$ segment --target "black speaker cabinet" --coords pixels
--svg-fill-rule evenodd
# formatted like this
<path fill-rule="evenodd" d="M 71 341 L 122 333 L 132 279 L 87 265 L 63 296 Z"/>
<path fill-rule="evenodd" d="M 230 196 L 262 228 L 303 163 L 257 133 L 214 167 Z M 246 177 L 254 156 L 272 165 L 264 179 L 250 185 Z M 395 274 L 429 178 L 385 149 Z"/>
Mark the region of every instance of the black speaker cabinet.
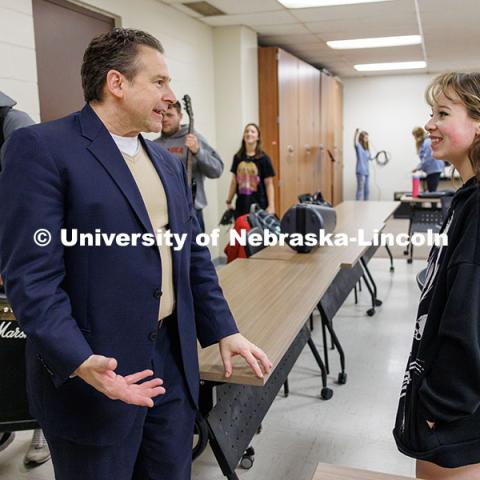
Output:
<path fill-rule="evenodd" d="M 18 324 L 6 300 L 0 297 L 0 431 L 14 431 L 35 428 L 36 425 L 29 412 L 25 384 L 25 335 Z"/>

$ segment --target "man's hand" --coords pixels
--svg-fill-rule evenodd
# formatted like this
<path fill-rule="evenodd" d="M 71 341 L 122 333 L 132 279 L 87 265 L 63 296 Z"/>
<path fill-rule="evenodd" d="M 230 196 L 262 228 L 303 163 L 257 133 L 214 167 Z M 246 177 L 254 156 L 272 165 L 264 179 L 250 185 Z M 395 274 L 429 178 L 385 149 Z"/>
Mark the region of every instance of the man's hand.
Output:
<path fill-rule="evenodd" d="M 434 422 L 427 420 L 426 419 L 427 426 L 428 424 L 429 429 L 433 429 L 435 426 L 435 422 Z"/>
<path fill-rule="evenodd" d="M 195 155 L 199 152 L 200 148 L 200 146 L 198 140 L 196 136 L 192 134 L 186 134 L 185 144 L 191 152 Z"/>
<path fill-rule="evenodd" d="M 275 213 L 275 208 L 270 206 L 270 204 L 266 209 L 266 211 L 270 214 L 274 215 Z"/>
<path fill-rule="evenodd" d="M 117 361 L 113 358 L 109 358 L 99 355 L 92 355 L 78 367 L 75 374 L 97 390 L 113 400 L 120 400 L 126 403 L 140 406 L 153 407 L 154 403 L 152 399 L 157 396 L 165 393 L 165 389 L 161 387 L 163 380 L 157 378 L 138 384 L 142 380 L 153 375 L 152 370 L 146 370 L 126 376 L 117 375 L 114 370 L 117 368 Z"/>
<path fill-rule="evenodd" d="M 224 365 L 225 377 L 228 378 L 232 375 L 232 364 L 231 359 L 237 355 L 241 355 L 258 378 L 263 378 L 264 373 L 268 374 L 272 368 L 272 364 L 265 353 L 259 348 L 244 337 L 238 333 L 225 337 L 219 341 L 219 345 L 221 357 Z"/>

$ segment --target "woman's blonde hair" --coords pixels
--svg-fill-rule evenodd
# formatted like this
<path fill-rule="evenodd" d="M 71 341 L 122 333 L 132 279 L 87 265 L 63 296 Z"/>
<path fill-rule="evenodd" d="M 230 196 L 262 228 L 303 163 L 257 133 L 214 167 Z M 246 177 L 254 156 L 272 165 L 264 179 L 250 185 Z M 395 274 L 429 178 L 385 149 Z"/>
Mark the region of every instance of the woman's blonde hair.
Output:
<path fill-rule="evenodd" d="M 428 135 L 424 128 L 417 126 L 419 127 L 414 127 L 412 131 L 412 135 L 414 136 L 416 144 L 416 148 L 417 152 L 418 153 L 423 142 Z"/>
<path fill-rule="evenodd" d="M 431 107 L 437 102 L 440 95 L 442 94 L 451 101 L 456 102 L 460 101 L 465 107 L 470 118 L 474 120 L 480 121 L 480 72 L 469 73 L 449 72 L 438 76 L 431 82 L 426 91 L 425 96 L 427 102 Z M 468 156 L 472 167 L 478 180 L 480 181 L 480 135 L 477 135 L 469 149 Z"/>
<path fill-rule="evenodd" d="M 361 144 L 364 149 L 364 150 L 369 151 L 369 147 L 368 134 L 366 131 L 361 131 L 358 138 L 358 142 Z"/>

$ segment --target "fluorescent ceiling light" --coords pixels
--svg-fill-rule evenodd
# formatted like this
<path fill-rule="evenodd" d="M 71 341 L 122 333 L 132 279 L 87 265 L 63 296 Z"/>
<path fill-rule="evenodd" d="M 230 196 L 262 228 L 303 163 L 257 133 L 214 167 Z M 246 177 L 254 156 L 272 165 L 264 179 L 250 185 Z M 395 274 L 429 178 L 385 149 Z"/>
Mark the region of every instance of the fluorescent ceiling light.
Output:
<path fill-rule="evenodd" d="M 354 65 L 354 68 L 358 71 L 364 71 L 362 72 L 371 71 L 396 70 L 413 69 L 417 69 L 426 68 L 427 65 L 425 61 L 413 61 L 409 62 L 400 62 L 384 63 L 364 64 Z"/>
<path fill-rule="evenodd" d="M 345 5 L 364 3 L 373 3 L 387 1 L 392 1 L 390 0 L 277 0 L 287 8 L 298 8 L 319 7 Z"/>
<path fill-rule="evenodd" d="M 389 47 L 421 44 L 422 39 L 420 35 L 410 35 L 406 36 L 401 36 L 383 37 L 347 40 L 329 41 L 326 42 L 329 47 L 333 49 L 353 49 L 370 48 Z"/>

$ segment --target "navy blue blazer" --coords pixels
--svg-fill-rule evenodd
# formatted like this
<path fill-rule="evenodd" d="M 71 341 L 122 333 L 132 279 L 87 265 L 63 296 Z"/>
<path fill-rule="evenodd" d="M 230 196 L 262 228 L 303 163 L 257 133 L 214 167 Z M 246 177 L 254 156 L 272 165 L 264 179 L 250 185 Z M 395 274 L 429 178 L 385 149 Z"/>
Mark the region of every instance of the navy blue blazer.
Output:
<path fill-rule="evenodd" d="M 27 371 L 27 390 L 32 414 L 49 433 L 82 443 L 96 445 L 110 445 L 125 436 L 137 415 L 146 415 L 146 409 L 111 400 L 78 378 L 69 378 L 74 370 L 93 353 L 118 359 L 118 373 L 124 375 L 151 368 L 161 293 L 161 262 L 157 246 L 63 247 L 60 240 L 60 228 L 77 229 L 82 233 L 95 233 L 95 228 L 104 233 L 154 233 L 138 188 L 121 154 L 108 131 L 88 104 L 81 111 L 58 120 L 18 130 L 12 136 L 6 152 L 4 169 L 0 175 L 0 264 L 9 300 L 21 326 L 27 335 L 26 359 Z M 200 230 L 195 216 L 183 166 L 178 159 L 154 143 L 140 138 L 162 181 L 167 197 L 171 232 L 188 235 L 185 248 L 173 252 L 173 269 L 177 319 L 184 371 L 192 398 L 197 401 L 199 385 L 197 338 L 204 347 L 238 331 L 222 292 L 208 249 L 195 244 L 195 236 Z M 52 242 L 46 247 L 37 246 L 32 239 L 35 232 L 43 227 L 52 233 Z"/>

